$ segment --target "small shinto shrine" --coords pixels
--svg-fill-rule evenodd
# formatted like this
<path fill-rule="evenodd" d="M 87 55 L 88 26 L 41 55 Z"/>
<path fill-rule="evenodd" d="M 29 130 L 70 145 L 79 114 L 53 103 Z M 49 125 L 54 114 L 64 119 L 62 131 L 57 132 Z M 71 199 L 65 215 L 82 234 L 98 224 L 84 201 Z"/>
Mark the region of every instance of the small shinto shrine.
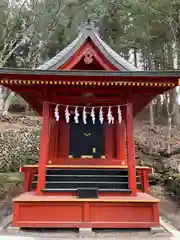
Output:
<path fill-rule="evenodd" d="M 22 166 L 20 171 L 24 173 L 24 193 L 13 200 L 13 226 L 32 228 L 35 227 L 46 228 L 149 228 L 159 226 L 159 200 L 150 195 L 149 190 L 148 175 L 153 169 L 143 166 L 136 166 L 133 129 L 133 119 L 155 96 L 178 86 L 180 72 L 148 72 L 140 71 L 127 62 L 109 47 L 99 36 L 92 24 L 87 23 L 74 41 L 53 58 L 45 63 L 36 70 L 8 69 L 0 69 L 0 83 L 19 94 L 43 117 L 40 145 L 40 156 L 38 165 L 30 165 Z"/>

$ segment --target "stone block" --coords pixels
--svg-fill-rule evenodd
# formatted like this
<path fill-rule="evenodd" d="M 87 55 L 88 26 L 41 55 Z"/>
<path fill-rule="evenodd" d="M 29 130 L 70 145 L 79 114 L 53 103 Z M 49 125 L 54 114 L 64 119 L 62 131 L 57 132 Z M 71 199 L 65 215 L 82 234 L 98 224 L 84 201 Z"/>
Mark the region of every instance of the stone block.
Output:
<path fill-rule="evenodd" d="M 92 228 L 79 228 L 79 236 L 82 237 L 92 236 L 93 235 Z"/>

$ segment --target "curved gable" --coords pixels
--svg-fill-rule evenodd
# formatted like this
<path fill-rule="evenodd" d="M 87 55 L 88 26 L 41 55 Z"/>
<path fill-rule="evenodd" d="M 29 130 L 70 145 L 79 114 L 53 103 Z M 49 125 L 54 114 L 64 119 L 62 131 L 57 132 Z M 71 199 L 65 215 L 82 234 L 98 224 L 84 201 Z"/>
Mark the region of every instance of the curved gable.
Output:
<path fill-rule="evenodd" d="M 109 70 L 132 71 L 137 71 L 138 69 L 134 67 L 134 66 L 124 59 L 106 44 L 99 36 L 94 27 L 92 23 L 86 23 L 76 39 L 64 49 L 54 57 L 39 67 L 37 69 L 45 70 L 49 69 L 50 70 L 64 69 L 68 70 L 73 69 L 78 62 L 79 61 L 86 58 L 85 62 L 90 66 L 83 66 L 86 68 L 81 68 L 81 70 L 85 69 L 92 70 Z M 96 67 L 91 65 L 91 67 L 89 62 L 88 64 L 87 55 L 88 50 L 90 55 L 92 55 L 92 60 L 96 62 Z M 81 65 L 82 67 L 82 63 L 78 67 L 78 69 Z M 99 69 L 97 67 L 99 63 Z"/>
<path fill-rule="evenodd" d="M 104 57 L 104 56 L 94 44 L 91 39 L 92 38 L 88 38 L 78 50 L 62 65 L 58 67 L 58 69 L 65 70 L 72 70 L 70 69 L 79 70 L 118 70 L 109 60 Z"/>

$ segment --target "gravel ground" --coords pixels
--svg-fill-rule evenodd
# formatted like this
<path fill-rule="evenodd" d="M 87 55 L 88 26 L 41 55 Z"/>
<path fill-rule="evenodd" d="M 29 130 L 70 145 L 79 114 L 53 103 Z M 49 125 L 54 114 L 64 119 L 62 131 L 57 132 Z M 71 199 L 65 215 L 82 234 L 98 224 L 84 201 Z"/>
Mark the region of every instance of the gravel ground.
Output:
<path fill-rule="evenodd" d="M 35 237 L 37 238 L 31 237 L 23 237 L 7 236 L 0 236 L 1 238 L 1 240 L 52 240 L 52 238 L 43 238 Z M 164 238 L 159 238 L 157 239 L 160 240 L 178 240 L 180 239 L 172 237 L 170 238 L 166 238 L 162 237 Z M 136 238 L 132 237 L 134 238 L 119 238 L 117 239 L 128 240 L 137 240 L 140 238 Z M 80 240 L 88 240 L 93 238 L 86 237 L 82 237 L 84 238 L 77 238 Z M 118 238 L 114 238 L 110 237 L 112 238 L 107 238 L 107 240 L 114 240 Z M 153 237 L 148 240 L 156 240 L 157 238 L 155 237 Z M 95 238 L 93 239 L 99 240 L 104 239 L 102 238 Z M 69 238 L 67 239 L 70 240 L 74 240 L 74 238 Z M 61 240 L 66 240 L 67 238 L 61 238 Z M 146 239 L 145 237 L 144 240 Z"/>
<path fill-rule="evenodd" d="M 167 194 L 167 193 L 164 188 L 164 186 L 158 185 L 151 187 L 151 193 L 160 200 L 160 212 L 161 216 L 165 217 L 167 220 L 171 222 L 171 223 L 176 229 L 180 231 L 180 205 L 179 201 L 175 200 Z"/>
<path fill-rule="evenodd" d="M 151 231 L 148 229 L 143 230 L 137 229 L 123 229 L 125 230 L 119 229 L 121 230 L 113 229 L 110 230 L 106 229 L 93 229 L 93 230 L 92 234 L 87 236 L 85 233 L 84 238 L 91 239 L 103 239 L 107 240 L 112 239 L 158 239 L 169 239 L 173 235 L 162 227 L 161 230 L 156 232 L 157 231 Z M 6 235 L 10 235 L 26 237 L 31 237 L 37 239 L 78 239 L 82 237 L 82 232 L 80 235 L 78 231 L 79 230 L 67 229 L 63 229 L 59 230 L 55 229 L 25 229 L 21 230 L 10 227 L 12 226 L 7 226 L 2 232 L 2 234 Z"/>

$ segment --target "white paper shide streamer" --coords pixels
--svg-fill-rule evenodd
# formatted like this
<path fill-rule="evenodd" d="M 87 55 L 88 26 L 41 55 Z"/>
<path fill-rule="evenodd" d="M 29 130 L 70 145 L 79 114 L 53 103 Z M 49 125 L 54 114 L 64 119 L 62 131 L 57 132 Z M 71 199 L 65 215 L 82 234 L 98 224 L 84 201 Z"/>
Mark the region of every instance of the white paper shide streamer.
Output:
<path fill-rule="evenodd" d="M 111 105 L 108 109 L 107 120 L 108 118 L 108 123 L 110 124 L 114 124 L 114 118 L 112 114 Z"/>
<path fill-rule="evenodd" d="M 70 116 L 69 107 L 67 106 L 66 105 L 65 114 L 66 123 L 69 123 L 70 121 Z"/>
<path fill-rule="evenodd" d="M 119 125 L 122 121 L 122 115 L 120 105 L 118 105 L 118 119 Z"/>
<path fill-rule="evenodd" d="M 59 104 L 57 104 L 55 108 L 54 114 L 57 122 L 58 120 L 59 122 L 60 117 L 59 112 Z"/>
<path fill-rule="evenodd" d="M 94 111 L 95 107 L 92 107 L 91 114 L 91 116 L 93 124 L 95 124 L 96 119 L 95 118 L 95 109 Z"/>
<path fill-rule="evenodd" d="M 78 112 L 78 107 L 76 107 L 75 110 L 74 120 L 77 125 L 79 122 L 79 116 L 80 114 Z"/>
<path fill-rule="evenodd" d="M 65 112 L 65 119 L 66 123 L 70 123 L 71 113 L 70 108 L 75 108 L 74 111 L 74 121 L 77 125 L 80 121 L 80 119 L 79 118 L 82 113 L 82 119 L 84 124 L 86 124 L 88 123 L 87 118 L 89 113 L 93 124 L 95 124 L 97 120 L 96 110 L 97 112 L 99 109 L 99 120 L 101 124 L 103 124 L 106 118 L 109 124 L 114 124 L 115 122 L 115 118 L 113 115 L 112 107 L 113 109 L 117 111 L 117 121 L 120 125 L 122 121 L 122 110 L 121 106 L 123 105 L 111 106 L 93 106 L 89 107 L 85 106 L 79 106 L 61 105 L 66 108 L 65 109 L 64 114 Z M 60 117 L 60 111 L 59 106 L 61 106 L 60 104 L 56 104 L 56 106 L 54 110 L 54 113 L 56 121 L 59 121 Z M 107 112 L 107 116 L 104 115 L 106 115 L 106 111 L 104 111 L 105 107 L 108 111 Z"/>
<path fill-rule="evenodd" d="M 103 112 L 103 107 L 100 107 L 99 116 L 99 120 L 102 125 L 104 121 Z"/>
<path fill-rule="evenodd" d="M 86 107 L 84 107 L 83 110 L 83 123 L 86 124 L 87 124 L 87 118 Z"/>

